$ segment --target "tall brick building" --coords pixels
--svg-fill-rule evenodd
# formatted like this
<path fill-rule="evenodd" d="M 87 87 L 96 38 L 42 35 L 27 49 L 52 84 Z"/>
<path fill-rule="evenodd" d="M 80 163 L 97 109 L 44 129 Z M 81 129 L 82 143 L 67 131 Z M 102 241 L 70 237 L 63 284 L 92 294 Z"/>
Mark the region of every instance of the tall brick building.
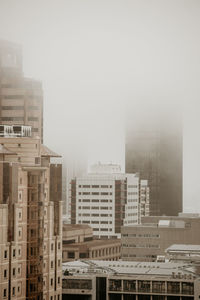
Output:
<path fill-rule="evenodd" d="M 62 289 L 61 285 L 62 277 L 62 203 L 61 199 L 62 169 L 61 164 L 51 164 L 50 157 L 60 157 L 42 144 L 43 131 L 42 126 L 42 94 L 41 85 L 29 80 L 29 89 L 22 74 L 22 60 L 20 47 L 8 42 L 0 42 L 0 49 L 0 174 L 0 299 L 61 300 Z"/>

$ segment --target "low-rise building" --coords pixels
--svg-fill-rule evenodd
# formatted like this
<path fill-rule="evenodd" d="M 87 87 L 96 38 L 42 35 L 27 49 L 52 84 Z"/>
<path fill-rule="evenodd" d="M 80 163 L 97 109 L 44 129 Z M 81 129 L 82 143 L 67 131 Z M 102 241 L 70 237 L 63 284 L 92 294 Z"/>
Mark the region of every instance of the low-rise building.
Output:
<path fill-rule="evenodd" d="M 81 259 L 91 259 L 112 260 L 116 260 L 120 259 L 121 255 L 121 239 L 93 239 L 93 231 L 91 227 L 87 225 L 73 225 L 63 224 L 63 262 L 66 262 Z"/>
<path fill-rule="evenodd" d="M 200 278 L 198 270 L 192 264 L 178 263 L 153 263 L 118 261 L 119 262 L 98 261 L 93 260 L 89 261 L 77 261 L 63 264 L 63 281 L 62 285 L 63 289 L 63 300 L 81 299 L 88 300 L 146 300 L 197 300 L 200 296 Z"/>
<path fill-rule="evenodd" d="M 138 225 L 130 226 L 126 226 L 122 227 L 121 231 L 122 235 L 122 260 L 141 261 L 156 261 L 157 256 L 164 256 L 167 248 L 174 244 L 185 244 L 200 245 L 200 237 L 199 233 L 200 223 L 200 214 L 186 214 L 182 213 L 175 217 L 159 216 L 161 217 L 150 217 L 150 216 L 142 218 L 142 223 Z"/>
<path fill-rule="evenodd" d="M 175 244 L 166 249 L 166 258 L 170 261 L 177 262 L 181 262 L 200 263 L 200 245 L 189 245 L 179 244 Z"/>

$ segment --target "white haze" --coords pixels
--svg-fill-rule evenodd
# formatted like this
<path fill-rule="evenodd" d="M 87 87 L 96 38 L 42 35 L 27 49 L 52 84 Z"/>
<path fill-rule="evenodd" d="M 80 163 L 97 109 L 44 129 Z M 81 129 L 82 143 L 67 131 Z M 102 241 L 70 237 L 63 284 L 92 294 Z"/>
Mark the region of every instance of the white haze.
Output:
<path fill-rule="evenodd" d="M 200 4 L 199 0 L 120 0 L 97 0 L 0 0 L 0 38 L 16 42 L 22 44 L 23 48 L 25 75 L 39 79 L 43 82 L 44 95 L 44 124 L 45 144 L 66 157 L 88 156 L 89 163 L 100 161 L 120 163 L 124 169 L 124 133 L 126 113 L 132 114 L 133 118 L 144 118 L 148 112 L 157 111 L 162 107 L 174 114 L 178 110 L 183 109 L 184 131 L 184 210 L 200 212 L 199 157 L 200 151 L 199 124 L 200 106 L 199 102 L 200 54 Z"/>

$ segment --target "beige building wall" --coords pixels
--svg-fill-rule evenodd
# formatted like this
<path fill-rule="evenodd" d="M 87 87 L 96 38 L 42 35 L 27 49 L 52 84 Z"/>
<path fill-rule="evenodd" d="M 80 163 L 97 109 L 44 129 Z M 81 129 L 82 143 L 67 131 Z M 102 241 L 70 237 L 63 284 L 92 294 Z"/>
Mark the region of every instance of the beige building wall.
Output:
<path fill-rule="evenodd" d="M 54 174 L 51 174 L 50 156 L 41 157 L 41 146 L 39 138 L 19 138 L 13 137 L 5 138 L 1 137 L 0 143 L 7 150 L 11 152 L 9 155 L 1 155 L 0 170 L 0 228 L 1 226 L 0 235 L 0 299 L 7 299 L 10 292 L 10 299 L 21 300 L 38 298 L 44 300 L 61 300 L 62 288 L 61 284 L 62 280 L 62 205 L 61 198 L 54 199 L 54 195 L 50 195 L 50 179 L 55 181 L 61 180 L 59 174 L 54 178 Z M 35 164 L 35 158 L 39 158 L 39 164 Z M 55 168 L 61 170 L 58 164 Z M 4 259 L 5 250 L 7 253 Z M 21 157 L 20 162 L 17 157 Z M 43 162 L 46 162 L 43 168 Z"/>
<path fill-rule="evenodd" d="M 200 245 L 200 237 L 199 233 L 200 223 L 200 217 L 195 217 L 191 215 L 186 217 L 147 217 L 143 218 L 143 223 L 139 225 L 127 227 L 122 227 L 122 259 L 125 260 L 148 261 L 155 261 L 158 256 L 165 256 L 165 250 L 173 244 L 187 244 Z"/>

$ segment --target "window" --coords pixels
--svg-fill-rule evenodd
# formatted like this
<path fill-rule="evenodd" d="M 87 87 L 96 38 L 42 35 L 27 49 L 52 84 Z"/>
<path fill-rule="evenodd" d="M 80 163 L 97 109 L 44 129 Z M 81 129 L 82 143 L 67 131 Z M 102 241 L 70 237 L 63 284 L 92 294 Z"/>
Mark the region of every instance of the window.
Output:
<path fill-rule="evenodd" d="M 58 261 L 58 265 L 60 268 L 60 258 Z"/>
<path fill-rule="evenodd" d="M 60 241 L 58 244 L 58 249 L 60 249 Z"/>
<path fill-rule="evenodd" d="M 12 292 L 13 296 L 15 296 L 15 287 L 13 287 Z"/>
<path fill-rule="evenodd" d="M 51 268 L 53 268 L 53 261 L 51 261 Z"/>
<path fill-rule="evenodd" d="M 20 274 L 20 268 L 18 266 L 18 274 Z"/>
<path fill-rule="evenodd" d="M 5 250 L 4 253 L 4 259 L 7 259 L 7 250 Z"/>
<path fill-rule="evenodd" d="M 75 258 L 75 252 L 68 252 L 68 258 Z"/>
<path fill-rule="evenodd" d="M 7 270 L 5 268 L 4 273 L 4 279 L 8 278 L 7 277 Z"/>
<path fill-rule="evenodd" d="M 3 293 L 3 297 L 7 297 L 7 289 L 4 289 Z"/>
<path fill-rule="evenodd" d="M 51 277 L 51 286 L 53 286 L 53 279 Z"/>
<path fill-rule="evenodd" d="M 52 252 L 54 247 L 53 246 L 55 245 L 51 244 L 51 248 Z"/>
<path fill-rule="evenodd" d="M 180 282 L 167 282 L 167 291 L 168 293 L 172 293 L 176 294 L 180 293 Z"/>
<path fill-rule="evenodd" d="M 129 291 L 133 292 L 136 291 L 136 281 L 134 280 L 124 280 L 124 288 L 123 286 L 124 290 L 125 291 Z"/>
<path fill-rule="evenodd" d="M 143 281 L 138 281 L 138 291 L 143 292 L 150 292 L 150 281 L 141 280 Z"/>
<path fill-rule="evenodd" d="M 17 275 L 16 274 L 16 270 L 17 269 L 13 268 L 13 276 Z"/>
<path fill-rule="evenodd" d="M 60 277 L 58 277 L 58 284 L 60 284 Z"/>
<path fill-rule="evenodd" d="M 13 249 L 13 257 L 17 256 L 16 255 L 16 251 L 17 250 Z"/>

